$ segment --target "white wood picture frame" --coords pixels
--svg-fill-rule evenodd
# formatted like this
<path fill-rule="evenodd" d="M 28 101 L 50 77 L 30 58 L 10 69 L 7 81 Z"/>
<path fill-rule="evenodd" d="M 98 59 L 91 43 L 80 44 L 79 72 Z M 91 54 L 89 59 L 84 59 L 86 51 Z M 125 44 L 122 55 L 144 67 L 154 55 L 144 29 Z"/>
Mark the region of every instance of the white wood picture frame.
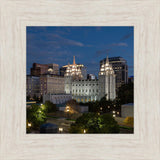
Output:
<path fill-rule="evenodd" d="M 81 159 L 89 160 L 160 160 L 160 82 L 160 43 L 160 0 L 118 0 L 80 0 L 82 1 L 71 0 L 1 0 L 0 7 L 0 160 L 83 160 Z M 135 124 L 134 134 L 87 134 L 83 135 L 67 134 L 53 134 L 49 135 L 33 134 L 26 134 L 26 26 L 134 26 L 134 74 L 135 78 L 134 99 Z"/>

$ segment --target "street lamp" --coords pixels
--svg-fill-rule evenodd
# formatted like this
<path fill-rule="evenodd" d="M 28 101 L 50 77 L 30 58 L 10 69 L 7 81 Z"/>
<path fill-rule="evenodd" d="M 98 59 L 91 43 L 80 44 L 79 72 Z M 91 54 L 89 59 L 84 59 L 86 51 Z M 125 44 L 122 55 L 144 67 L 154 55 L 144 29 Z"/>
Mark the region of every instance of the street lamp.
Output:
<path fill-rule="evenodd" d="M 83 131 L 84 135 L 86 132 L 85 128 Z"/>
<path fill-rule="evenodd" d="M 69 106 L 66 107 L 67 114 L 68 120 L 69 118 Z"/>
<path fill-rule="evenodd" d="M 113 117 L 116 117 L 116 111 L 113 111 Z"/>
<path fill-rule="evenodd" d="M 31 127 L 33 125 L 30 123 L 28 123 L 28 127 Z"/>
<path fill-rule="evenodd" d="M 59 132 L 62 133 L 63 132 L 63 128 L 59 128 Z"/>

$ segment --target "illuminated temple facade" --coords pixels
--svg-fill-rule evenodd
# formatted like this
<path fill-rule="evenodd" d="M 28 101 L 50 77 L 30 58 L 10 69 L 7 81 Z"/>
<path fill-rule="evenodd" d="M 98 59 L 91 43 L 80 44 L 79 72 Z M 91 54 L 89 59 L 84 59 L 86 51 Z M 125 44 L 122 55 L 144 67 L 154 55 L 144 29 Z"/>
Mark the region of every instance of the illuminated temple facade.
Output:
<path fill-rule="evenodd" d="M 105 63 L 101 65 L 98 77 L 98 81 L 97 79 L 87 79 L 84 77 L 80 68 L 75 62 L 75 57 L 74 57 L 72 65 L 68 65 L 67 69 L 66 69 L 64 77 L 65 77 L 65 93 L 67 94 L 71 94 L 73 99 L 77 100 L 76 101 L 85 103 L 86 102 L 99 100 L 103 97 L 106 96 L 106 99 L 109 100 L 109 99 L 112 100 L 116 98 L 115 87 L 115 75 L 114 71 L 109 63 L 108 56 Z"/>

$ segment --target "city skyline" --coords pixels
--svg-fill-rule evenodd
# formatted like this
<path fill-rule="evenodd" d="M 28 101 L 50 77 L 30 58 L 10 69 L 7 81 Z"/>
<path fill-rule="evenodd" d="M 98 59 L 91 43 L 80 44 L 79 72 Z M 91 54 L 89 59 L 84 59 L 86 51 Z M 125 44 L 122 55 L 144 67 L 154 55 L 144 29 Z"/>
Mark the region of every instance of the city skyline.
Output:
<path fill-rule="evenodd" d="M 30 74 L 30 69 L 33 63 L 38 63 L 45 64 L 54 63 L 59 64 L 60 67 L 69 63 L 72 64 L 74 55 L 76 58 L 76 63 L 84 64 L 87 68 L 87 73 L 95 74 L 97 77 L 99 70 L 99 64 L 100 60 L 104 59 L 107 55 L 110 57 L 115 57 L 120 56 L 127 60 L 129 75 L 130 76 L 134 75 L 133 64 L 133 39 L 134 41 L 133 33 L 134 35 L 133 27 L 27 27 L 27 74 Z"/>

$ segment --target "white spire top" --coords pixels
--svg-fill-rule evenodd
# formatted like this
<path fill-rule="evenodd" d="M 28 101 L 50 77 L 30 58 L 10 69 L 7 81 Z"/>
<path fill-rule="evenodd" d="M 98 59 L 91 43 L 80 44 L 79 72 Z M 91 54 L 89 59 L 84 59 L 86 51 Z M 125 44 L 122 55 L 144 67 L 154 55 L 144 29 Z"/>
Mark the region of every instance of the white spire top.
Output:
<path fill-rule="evenodd" d="M 106 63 L 110 64 L 109 63 L 109 61 L 108 56 L 107 54 Z"/>
<path fill-rule="evenodd" d="M 75 62 L 75 56 L 73 56 L 73 65 L 77 64 Z"/>
<path fill-rule="evenodd" d="M 82 74 L 81 70 L 77 64 L 75 62 L 75 56 L 73 56 L 73 64 L 69 65 L 71 64 L 68 64 L 65 74 L 65 76 L 71 76 L 75 78 L 73 79 L 81 79 L 82 78 Z"/>
<path fill-rule="evenodd" d="M 114 74 L 114 71 L 112 67 L 109 63 L 108 55 L 107 54 L 106 62 L 105 64 L 103 60 L 103 64 L 101 66 L 100 70 L 99 75 Z"/>

